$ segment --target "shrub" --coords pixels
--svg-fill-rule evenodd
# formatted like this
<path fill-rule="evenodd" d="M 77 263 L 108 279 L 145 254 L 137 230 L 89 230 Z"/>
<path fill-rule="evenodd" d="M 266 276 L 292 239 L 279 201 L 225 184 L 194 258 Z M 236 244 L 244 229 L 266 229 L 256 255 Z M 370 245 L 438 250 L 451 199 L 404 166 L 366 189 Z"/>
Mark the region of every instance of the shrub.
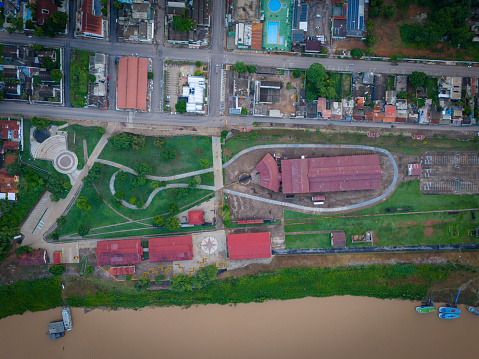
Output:
<path fill-rule="evenodd" d="M 57 276 L 61 276 L 66 270 L 66 268 L 64 264 L 57 264 L 59 265 L 54 265 L 49 268 L 49 272 L 54 275 Z"/>
<path fill-rule="evenodd" d="M 32 252 L 34 250 L 30 246 L 24 245 L 19 247 L 15 250 L 15 254 L 20 255 L 24 254 L 28 252 Z"/>
<path fill-rule="evenodd" d="M 164 225 L 164 218 L 162 216 L 158 215 L 157 215 L 153 217 L 153 222 L 156 226 L 160 227 Z"/>
<path fill-rule="evenodd" d="M 148 79 L 153 79 L 154 74 L 152 73 L 154 72 L 148 72 Z"/>
<path fill-rule="evenodd" d="M 42 130 L 46 129 L 50 126 L 51 122 L 51 121 L 47 119 L 48 118 L 34 116 L 32 119 L 31 124 L 36 128 L 40 130 Z"/>
<path fill-rule="evenodd" d="M 140 187 L 146 185 L 147 179 L 143 176 L 136 176 L 132 181 L 131 186 L 134 187 Z"/>
<path fill-rule="evenodd" d="M 169 203 L 166 208 L 168 212 L 172 215 L 175 215 L 179 213 L 180 211 L 180 210 L 177 204 L 172 202 L 173 203 Z"/>
<path fill-rule="evenodd" d="M 115 177 L 115 180 L 117 180 L 121 182 L 123 182 L 127 179 L 127 175 L 126 172 L 122 171 L 121 171 L 117 173 Z"/>
<path fill-rule="evenodd" d="M 54 193 L 50 195 L 50 198 L 52 202 L 58 202 L 60 200 L 60 196 L 56 193 Z"/>
<path fill-rule="evenodd" d="M 103 16 L 107 16 L 107 9 L 106 8 L 102 8 L 101 11 L 101 12 Z"/>
<path fill-rule="evenodd" d="M 222 210 L 223 223 L 226 227 L 227 226 L 231 225 L 231 218 L 230 209 L 229 205 L 225 203 Z"/>
<path fill-rule="evenodd" d="M 165 149 L 161 154 L 162 160 L 166 162 L 170 160 L 172 160 L 176 159 L 177 155 L 177 151 L 174 149 Z"/>
<path fill-rule="evenodd" d="M 221 137 L 222 139 L 226 139 L 227 136 L 229 132 L 228 130 L 222 130 L 221 133 Z"/>
<path fill-rule="evenodd" d="M 210 167 L 210 164 L 208 159 L 206 158 L 201 158 L 200 161 L 200 165 L 202 169 L 206 169 Z"/>
<path fill-rule="evenodd" d="M 258 137 L 258 133 L 256 132 L 250 132 L 249 136 L 251 140 L 257 139 Z"/>
<path fill-rule="evenodd" d="M 396 143 L 399 145 L 403 145 L 403 141 L 401 140 L 400 140 Z"/>
<path fill-rule="evenodd" d="M 190 31 L 193 27 L 195 22 L 191 19 L 187 18 L 184 16 L 174 16 L 173 19 L 172 24 L 174 29 L 179 31 L 182 32 L 186 32 Z"/>
<path fill-rule="evenodd" d="M 251 73 L 256 73 L 256 66 L 252 65 L 248 66 L 247 65 L 248 72 Z"/>
<path fill-rule="evenodd" d="M 165 187 L 165 182 L 159 181 L 154 181 L 150 182 L 150 184 L 151 188 L 155 189 L 158 188 Z"/>
<path fill-rule="evenodd" d="M 134 286 L 138 291 L 140 291 L 144 289 L 148 289 L 151 284 L 151 280 L 145 277 L 140 277 Z"/>
<path fill-rule="evenodd" d="M 351 56 L 354 58 L 359 59 L 363 56 L 363 52 L 362 50 L 358 48 L 355 48 L 351 50 Z"/>
<path fill-rule="evenodd" d="M 60 216 L 56 221 L 58 227 L 63 227 L 66 223 L 66 217 L 64 216 Z"/>
<path fill-rule="evenodd" d="M 290 89 L 292 88 L 290 83 L 288 82 L 286 85 L 286 89 L 288 90 L 292 90 Z"/>
<path fill-rule="evenodd" d="M 90 226 L 86 224 L 82 224 L 79 226 L 78 233 L 80 236 L 84 236 L 88 234 L 90 230 Z"/>
<path fill-rule="evenodd" d="M 190 291 L 192 290 L 192 286 L 191 279 L 188 275 L 180 273 L 172 278 L 170 281 L 170 286 L 171 290 L 178 292 Z"/>
<path fill-rule="evenodd" d="M 201 70 L 196 70 L 194 74 L 196 76 L 201 76 Z"/>
<path fill-rule="evenodd" d="M 60 237 L 60 234 L 59 233 L 55 231 L 56 232 L 54 232 L 50 234 L 50 238 L 55 241 L 58 241 Z"/>
<path fill-rule="evenodd" d="M 186 101 L 184 100 L 180 100 L 175 104 L 175 108 L 178 113 L 181 114 L 185 113 L 186 111 Z"/>
<path fill-rule="evenodd" d="M 292 74 L 294 78 L 300 78 L 302 73 L 299 69 L 294 69 Z"/>
<path fill-rule="evenodd" d="M 202 63 L 201 65 L 201 60 L 200 62 L 199 60 L 195 62 L 195 66 L 197 67 L 201 67 Z"/>
<path fill-rule="evenodd" d="M 134 169 L 135 171 L 139 176 L 144 175 L 149 175 L 152 173 L 153 167 L 150 163 L 144 162 L 138 162 L 134 164 Z"/>
<path fill-rule="evenodd" d="M 242 108 L 241 111 L 241 115 L 247 115 L 248 113 L 248 112 L 247 108 Z"/>
<path fill-rule="evenodd" d="M 131 146 L 133 139 L 133 135 L 129 133 L 121 133 L 114 136 L 111 136 L 108 140 L 112 147 L 116 149 L 125 149 L 131 147 Z"/>
<path fill-rule="evenodd" d="M 163 138 L 159 137 L 155 137 L 154 141 L 154 145 L 161 148 L 162 147 L 164 146 L 164 142 L 165 142 Z"/>
<path fill-rule="evenodd" d="M 163 280 L 165 279 L 165 275 L 156 275 L 155 278 L 155 283 L 156 285 L 160 285 Z"/>
<path fill-rule="evenodd" d="M 132 280 L 132 275 L 126 275 L 125 279 L 128 283 L 129 282 Z"/>
<path fill-rule="evenodd" d="M 124 191 L 122 190 L 118 190 L 117 192 L 116 190 L 114 197 L 119 200 L 120 200 L 124 199 L 126 195 Z"/>
<path fill-rule="evenodd" d="M 128 204 L 135 205 L 137 201 L 138 200 L 134 197 L 131 197 L 128 202 L 130 203 Z"/>
<path fill-rule="evenodd" d="M 80 196 L 76 201 L 76 204 L 78 208 L 83 209 L 89 211 L 91 208 L 91 204 L 90 206 L 88 197 L 84 196 Z"/>
<path fill-rule="evenodd" d="M 94 267 L 92 266 L 87 266 L 85 270 L 85 275 L 89 275 L 93 274 L 94 270 Z"/>
<path fill-rule="evenodd" d="M 142 149 L 145 145 L 145 136 L 139 135 L 135 135 L 132 140 L 132 147 L 134 150 L 138 150 Z"/>

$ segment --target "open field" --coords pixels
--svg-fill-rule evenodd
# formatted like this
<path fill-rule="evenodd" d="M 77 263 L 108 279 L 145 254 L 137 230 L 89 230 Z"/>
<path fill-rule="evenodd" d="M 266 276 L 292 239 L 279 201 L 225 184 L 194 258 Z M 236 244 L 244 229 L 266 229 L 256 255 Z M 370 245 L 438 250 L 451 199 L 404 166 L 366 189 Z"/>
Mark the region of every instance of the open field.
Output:
<path fill-rule="evenodd" d="M 138 151 L 133 150 L 130 148 L 119 150 L 114 149 L 111 144 L 107 144 L 101 154 L 99 158 L 111 161 L 133 168 L 135 163 L 141 161 L 145 161 L 153 165 L 153 170 L 152 175 L 161 176 L 170 176 L 197 170 L 201 170 L 200 159 L 206 158 L 212 167 L 212 151 L 211 138 L 203 136 L 178 136 L 176 137 L 163 137 L 164 144 L 161 148 L 154 145 L 154 137 L 145 137 L 145 147 Z M 164 162 L 161 157 L 162 151 L 172 149 L 176 150 L 177 156 L 175 160 Z"/>
<path fill-rule="evenodd" d="M 288 235 L 285 236 L 285 241 L 286 245 L 285 249 L 323 248 L 331 248 L 331 233 L 319 233 L 317 234 L 310 234 Z"/>
<path fill-rule="evenodd" d="M 396 134 L 386 136 L 385 133 L 392 133 L 379 130 L 383 135 L 377 138 L 373 138 L 367 137 L 365 133 L 328 133 L 318 130 L 312 131 L 304 130 L 262 129 L 247 133 L 245 132 L 233 131 L 233 137 L 229 138 L 223 148 L 223 162 L 229 159 L 240 151 L 253 146 L 264 144 L 312 143 L 321 144 L 349 144 L 354 145 L 358 144 L 375 147 L 383 148 L 389 151 L 403 154 L 419 156 L 424 151 L 435 151 L 439 150 L 444 151 L 464 151 L 477 149 L 477 140 L 460 141 L 456 139 L 434 138 L 427 138 L 426 142 L 415 140 L 410 137 L 402 136 L 400 132 Z"/>
<path fill-rule="evenodd" d="M 91 155 L 96 145 L 102 136 L 98 129 L 100 127 L 85 127 L 77 125 L 71 125 L 66 128 L 68 135 L 68 149 L 76 154 L 78 158 L 78 169 L 82 169 L 84 166 L 84 158 L 83 139 L 86 139 L 87 143 L 87 147 L 88 155 Z"/>
<path fill-rule="evenodd" d="M 363 234 L 367 231 L 374 231 L 374 246 L 390 246 L 436 244 L 477 243 L 478 237 L 468 235 L 468 230 L 475 228 L 479 225 L 479 218 L 472 219 L 470 211 L 455 214 L 443 213 L 403 214 L 395 214 L 380 216 L 354 217 L 332 217 L 313 220 L 309 223 L 285 225 L 285 232 L 325 231 L 344 230 L 348 247 L 351 243 L 351 235 Z M 369 243 L 360 245 L 371 245 Z"/>

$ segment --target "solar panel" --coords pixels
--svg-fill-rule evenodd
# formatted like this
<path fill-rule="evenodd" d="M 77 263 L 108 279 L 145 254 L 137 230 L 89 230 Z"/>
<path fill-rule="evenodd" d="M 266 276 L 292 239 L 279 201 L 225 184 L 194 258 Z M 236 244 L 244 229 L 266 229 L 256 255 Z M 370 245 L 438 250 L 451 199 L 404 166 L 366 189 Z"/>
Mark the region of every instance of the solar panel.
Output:
<path fill-rule="evenodd" d="M 306 4 L 301 4 L 300 21 L 301 22 L 306 22 L 308 17 L 308 5 Z"/>
<path fill-rule="evenodd" d="M 298 33 L 294 33 L 296 34 L 293 34 L 292 38 L 292 42 L 302 42 L 304 38 L 304 34 Z"/>
<path fill-rule="evenodd" d="M 293 22 L 292 27 L 293 29 L 298 28 L 297 14 L 298 12 L 298 0 L 296 0 L 294 1 L 293 14 Z"/>

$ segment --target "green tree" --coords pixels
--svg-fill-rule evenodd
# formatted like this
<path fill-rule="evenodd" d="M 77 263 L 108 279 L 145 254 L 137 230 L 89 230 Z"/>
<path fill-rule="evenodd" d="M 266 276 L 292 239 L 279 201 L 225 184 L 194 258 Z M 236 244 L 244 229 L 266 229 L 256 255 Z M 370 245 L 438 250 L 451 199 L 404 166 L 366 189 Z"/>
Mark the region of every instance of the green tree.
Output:
<path fill-rule="evenodd" d="M 88 80 L 92 83 L 94 84 L 96 81 L 96 76 L 93 74 L 88 74 Z"/>
<path fill-rule="evenodd" d="M 153 79 L 153 75 L 154 77 L 153 73 L 154 72 L 148 72 L 148 79 Z"/>
<path fill-rule="evenodd" d="M 89 275 L 88 276 L 93 274 L 94 270 L 94 267 L 92 266 L 87 266 L 85 269 L 85 275 Z"/>
<path fill-rule="evenodd" d="M 174 216 L 175 215 L 177 215 L 180 211 L 180 210 L 177 204 L 172 202 L 173 203 L 169 203 L 166 208 L 169 213 Z"/>
<path fill-rule="evenodd" d="M 194 189 L 199 185 L 198 180 L 195 175 L 195 177 L 191 178 L 188 183 L 188 188 L 190 189 Z"/>
<path fill-rule="evenodd" d="M 351 56 L 354 58 L 359 59 L 363 56 L 363 52 L 362 50 L 358 48 L 355 48 L 351 50 Z"/>
<path fill-rule="evenodd" d="M 221 214 L 223 218 L 223 223 L 226 227 L 227 226 L 231 225 L 231 218 L 230 209 L 229 205 L 225 203 L 222 210 Z"/>
<path fill-rule="evenodd" d="M 88 185 L 92 183 L 100 180 L 104 167 L 104 165 L 100 163 L 96 162 L 95 162 L 92 167 L 89 171 L 87 176 L 83 178 L 83 182 Z"/>
<path fill-rule="evenodd" d="M 179 31 L 182 32 L 187 32 L 191 30 L 194 26 L 195 24 L 193 20 L 189 19 L 184 16 L 174 16 L 173 19 L 172 24 L 174 29 Z"/>
<path fill-rule="evenodd" d="M 298 78 L 300 78 L 302 73 L 301 70 L 297 69 L 294 69 L 292 73 L 293 77 L 297 79 Z"/>
<path fill-rule="evenodd" d="M 54 232 L 50 234 L 50 238 L 55 241 L 58 241 L 60 237 L 60 234 L 56 231 L 54 231 Z"/>
<path fill-rule="evenodd" d="M 52 80 L 56 82 L 60 82 L 63 76 L 62 72 L 60 70 L 56 69 L 52 69 L 50 72 L 50 76 Z"/>
<path fill-rule="evenodd" d="M 66 270 L 66 268 L 64 264 L 57 264 L 59 265 L 54 265 L 49 268 L 49 272 L 54 275 L 57 276 L 61 276 Z"/>
<path fill-rule="evenodd" d="M 55 11 L 50 17 L 56 25 L 57 24 L 59 27 L 64 28 L 65 28 L 67 23 L 68 23 L 68 15 L 64 12 L 59 11 Z"/>
<path fill-rule="evenodd" d="M 120 3 L 118 2 L 120 1 L 114 1 L 114 3 L 113 3 L 116 9 L 119 10 L 121 7 Z"/>
<path fill-rule="evenodd" d="M 171 290 L 178 292 L 190 291 L 192 290 L 192 286 L 191 279 L 188 275 L 180 273 L 172 278 L 170 281 L 170 286 Z"/>
<path fill-rule="evenodd" d="M 407 99 L 407 93 L 405 92 L 400 92 L 397 94 L 397 98 L 400 99 Z"/>
<path fill-rule="evenodd" d="M 121 133 L 114 136 L 111 136 L 108 140 L 108 141 L 114 149 L 125 149 L 131 147 L 133 139 L 133 135 L 129 133 Z"/>
<path fill-rule="evenodd" d="M 31 124 L 36 128 L 40 130 L 42 130 L 46 129 L 50 126 L 51 122 L 51 121 L 47 119 L 48 118 L 34 116 L 32 119 Z"/>
<path fill-rule="evenodd" d="M 177 155 L 177 154 L 176 150 L 172 149 L 165 149 L 161 154 L 162 160 L 165 162 L 176 159 Z"/>
<path fill-rule="evenodd" d="M 162 147 L 163 147 L 165 142 L 163 138 L 159 137 L 155 137 L 154 141 L 154 145 L 161 148 Z"/>
<path fill-rule="evenodd" d="M 366 46 L 371 47 L 373 47 L 375 44 L 375 38 L 372 34 L 368 34 L 366 37 L 365 41 L 364 41 Z"/>
<path fill-rule="evenodd" d="M 55 202 L 59 202 L 60 198 L 60 197 L 57 193 L 53 193 L 50 195 L 50 199 L 51 201 L 57 203 Z"/>
<path fill-rule="evenodd" d="M 366 27 L 367 31 L 372 31 L 374 28 L 374 23 L 370 18 L 367 22 Z"/>
<path fill-rule="evenodd" d="M 116 174 L 115 179 L 116 180 L 117 180 L 121 182 L 124 182 L 127 178 L 127 173 L 123 171 L 120 171 Z"/>
<path fill-rule="evenodd" d="M 143 176 L 135 176 L 131 183 L 131 186 L 135 188 L 136 187 L 141 187 L 146 185 L 147 181 L 147 179 Z"/>
<path fill-rule="evenodd" d="M 22 255 L 28 252 L 33 252 L 33 248 L 27 245 L 24 245 L 19 247 L 15 250 L 15 254 L 20 255 Z"/>
<path fill-rule="evenodd" d="M 44 32 L 42 28 L 43 27 L 35 27 L 33 34 L 36 37 L 40 38 L 44 36 Z"/>
<path fill-rule="evenodd" d="M 81 209 L 88 211 L 91 209 L 91 204 L 90 206 L 88 197 L 84 196 L 80 196 L 76 201 L 76 206 Z"/>
<path fill-rule="evenodd" d="M 146 162 L 136 162 L 133 167 L 136 173 L 140 176 L 145 175 L 149 175 L 152 173 L 153 167 L 150 163 Z"/>
<path fill-rule="evenodd" d="M 158 188 L 165 187 L 165 182 L 161 181 L 151 181 L 150 184 L 151 188 L 155 189 Z"/>
<path fill-rule="evenodd" d="M 31 30 L 32 30 L 36 27 L 35 26 L 34 22 L 30 19 L 26 21 L 25 24 L 25 28 Z"/>
<path fill-rule="evenodd" d="M 156 226 L 160 227 L 164 225 L 164 219 L 161 215 L 158 215 L 154 216 L 152 220 L 153 220 L 153 222 Z"/>
<path fill-rule="evenodd" d="M 247 66 L 242 62 L 236 62 L 234 66 L 235 69 L 239 74 L 247 72 L 248 70 Z"/>
<path fill-rule="evenodd" d="M 192 287 L 193 286 L 197 289 L 203 288 L 204 287 L 210 282 L 216 278 L 217 273 L 218 269 L 215 265 L 210 265 L 203 268 L 199 269 L 196 275 L 191 278 Z"/>
<path fill-rule="evenodd" d="M 180 224 L 178 218 L 174 217 L 168 217 L 165 222 L 165 226 L 169 231 L 173 231 L 179 228 L 180 226 Z"/>
<path fill-rule="evenodd" d="M 248 65 L 250 66 L 247 66 L 248 72 L 251 73 L 256 73 L 256 66 L 252 65 Z"/>
<path fill-rule="evenodd" d="M 175 104 L 175 108 L 176 110 L 179 114 L 182 114 L 186 112 L 186 101 L 184 100 L 180 100 Z"/>
<path fill-rule="evenodd" d="M 135 284 L 134 287 L 139 291 L 143 290 L 144 289 L 148 289 L 151 284 L 150 278 L 149 280 L 148 278 L 141 276 Z"/>
<path fill-rule="evenodd" d="M 119 200 L 120 200 L 124 199 L 126 195 L 124 191 L 122 190 L 118 190 L 117 192 L 116 190 L 114 197 Z"/>
<path fill-rule="evenodd" d="M 196 70 L 194 74 L 196 76 L 201 76 L 202 72 L 201 74 L 201 70 Z"/>
<path fill-rule="evenodd" d="M 57 226 L 61 228 L 62 227 L 66 224 L 66 216 L 61 216 L 56 220 Z"/>
<path fill-rule="evenodd" d="M 221 139 L 226 139 L 226 138 L 228 135 L 229 131 L 227 130 L 222 130 L 221 133 Z"/>
<path fill-rule="evenodd" d="M 165 279 L 165 275 L 156 275 L 155 278 L 155 284 L 157 285 L 161 285 L 162 281 Z"/>
<path fill-rule="evenodd" d="M 101 12 L 103 16 L 107 16 L 108 13 L 106 8 L 101 8 Z"/>
<path fill-rule="evenodd" d="M 306 71 L 306 80 L 314 84 L 318 84 L 322 82 L 325 79 L 326 75 L 326 71 L 324 67 L 321 64 L 317 63 L 313 63 Z"/>
<path fill-rule="evenodd" d="M 247 108 L 242 108 L 241 111 L 241 115 L 247 115 L 248 113 L 248 112 Z"/>
<path fill-rule="evenodd" d="M 420 86 L 424 86 L 427 76 L 424 72 L 421 72 L 415 71 L 409 76 L 409 80 L 412 86 L 416 87 L 416 88 Z"/>
<path fill-rule="evenodd" d="M 131 197 L 128 202 L 129 204 L 134 205 L 135 205 L 137 201 L 136 197 Z"/>
<path fill-rule="evenodd" d="M 132 148 L 137 151 L 141 149 L 145 146 L 145 136 L 141 135 L 136 135 L 134 136 L 133 137 L 132 144 Z"/>
<path fill-rule="evenodd" d="M 385 6 L 383 11 L 383 15 L 387 18 L 385 19 L 390 19 L 395 15 L 396 11 L 396 7 L 393 5 L 389 6 Z"/>
<path fill-rule="evenodd" d="M 201 65 L 201 60 L 200 62 L 199 60 L 195 62 L 195 66 L 197 67 L 201 67 L 202 63 Z"/>
<path fill-rule="evenodd" d="M 206 169 L 210 167 L 210 164 L 208 159 L 206 158 L 201 158 L 199 162 L 200 162 L 200 165 L 202 169 Z"/>

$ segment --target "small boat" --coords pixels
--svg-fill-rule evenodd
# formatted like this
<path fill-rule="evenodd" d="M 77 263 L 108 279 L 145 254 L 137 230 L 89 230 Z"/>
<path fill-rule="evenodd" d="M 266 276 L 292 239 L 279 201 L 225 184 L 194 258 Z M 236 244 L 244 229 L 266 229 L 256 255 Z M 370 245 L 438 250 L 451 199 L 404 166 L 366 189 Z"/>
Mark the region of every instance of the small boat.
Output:
<path fill-rule="evenodd" d="M 69 307 L 63 307 L 62 312 L 63 323 L 64 325 L 65 330 L 69 331 L 72 330 L 72 323 L 70 309 Z"/>
<path fill-rule="evenodd" d="M 466 309 L 472 313 L 476 315 L 479 315 L 479 309 L 474 307 L 466 306 Z"/>
<path fill-rule="evenodd" d="M 436 308 L 432 306 L 419 306 L 421 307 L 416 307 L 416 311 L 419 313 L 426 313 L 435 312 L 436 310 Z"/>
<path fill-rule="evenodd" d="M 457 314 L 461 313 L 461 310 L 457 308 L 451 307 L 440 307 L 439 310 L 440 313 L 448 313 Z"/>
<path fill-rule="evenodd" d="M 439 313 L 439 318 L 444 319 L 455 319 L 459 318 L 459 314 L 453 313 Z"/>

